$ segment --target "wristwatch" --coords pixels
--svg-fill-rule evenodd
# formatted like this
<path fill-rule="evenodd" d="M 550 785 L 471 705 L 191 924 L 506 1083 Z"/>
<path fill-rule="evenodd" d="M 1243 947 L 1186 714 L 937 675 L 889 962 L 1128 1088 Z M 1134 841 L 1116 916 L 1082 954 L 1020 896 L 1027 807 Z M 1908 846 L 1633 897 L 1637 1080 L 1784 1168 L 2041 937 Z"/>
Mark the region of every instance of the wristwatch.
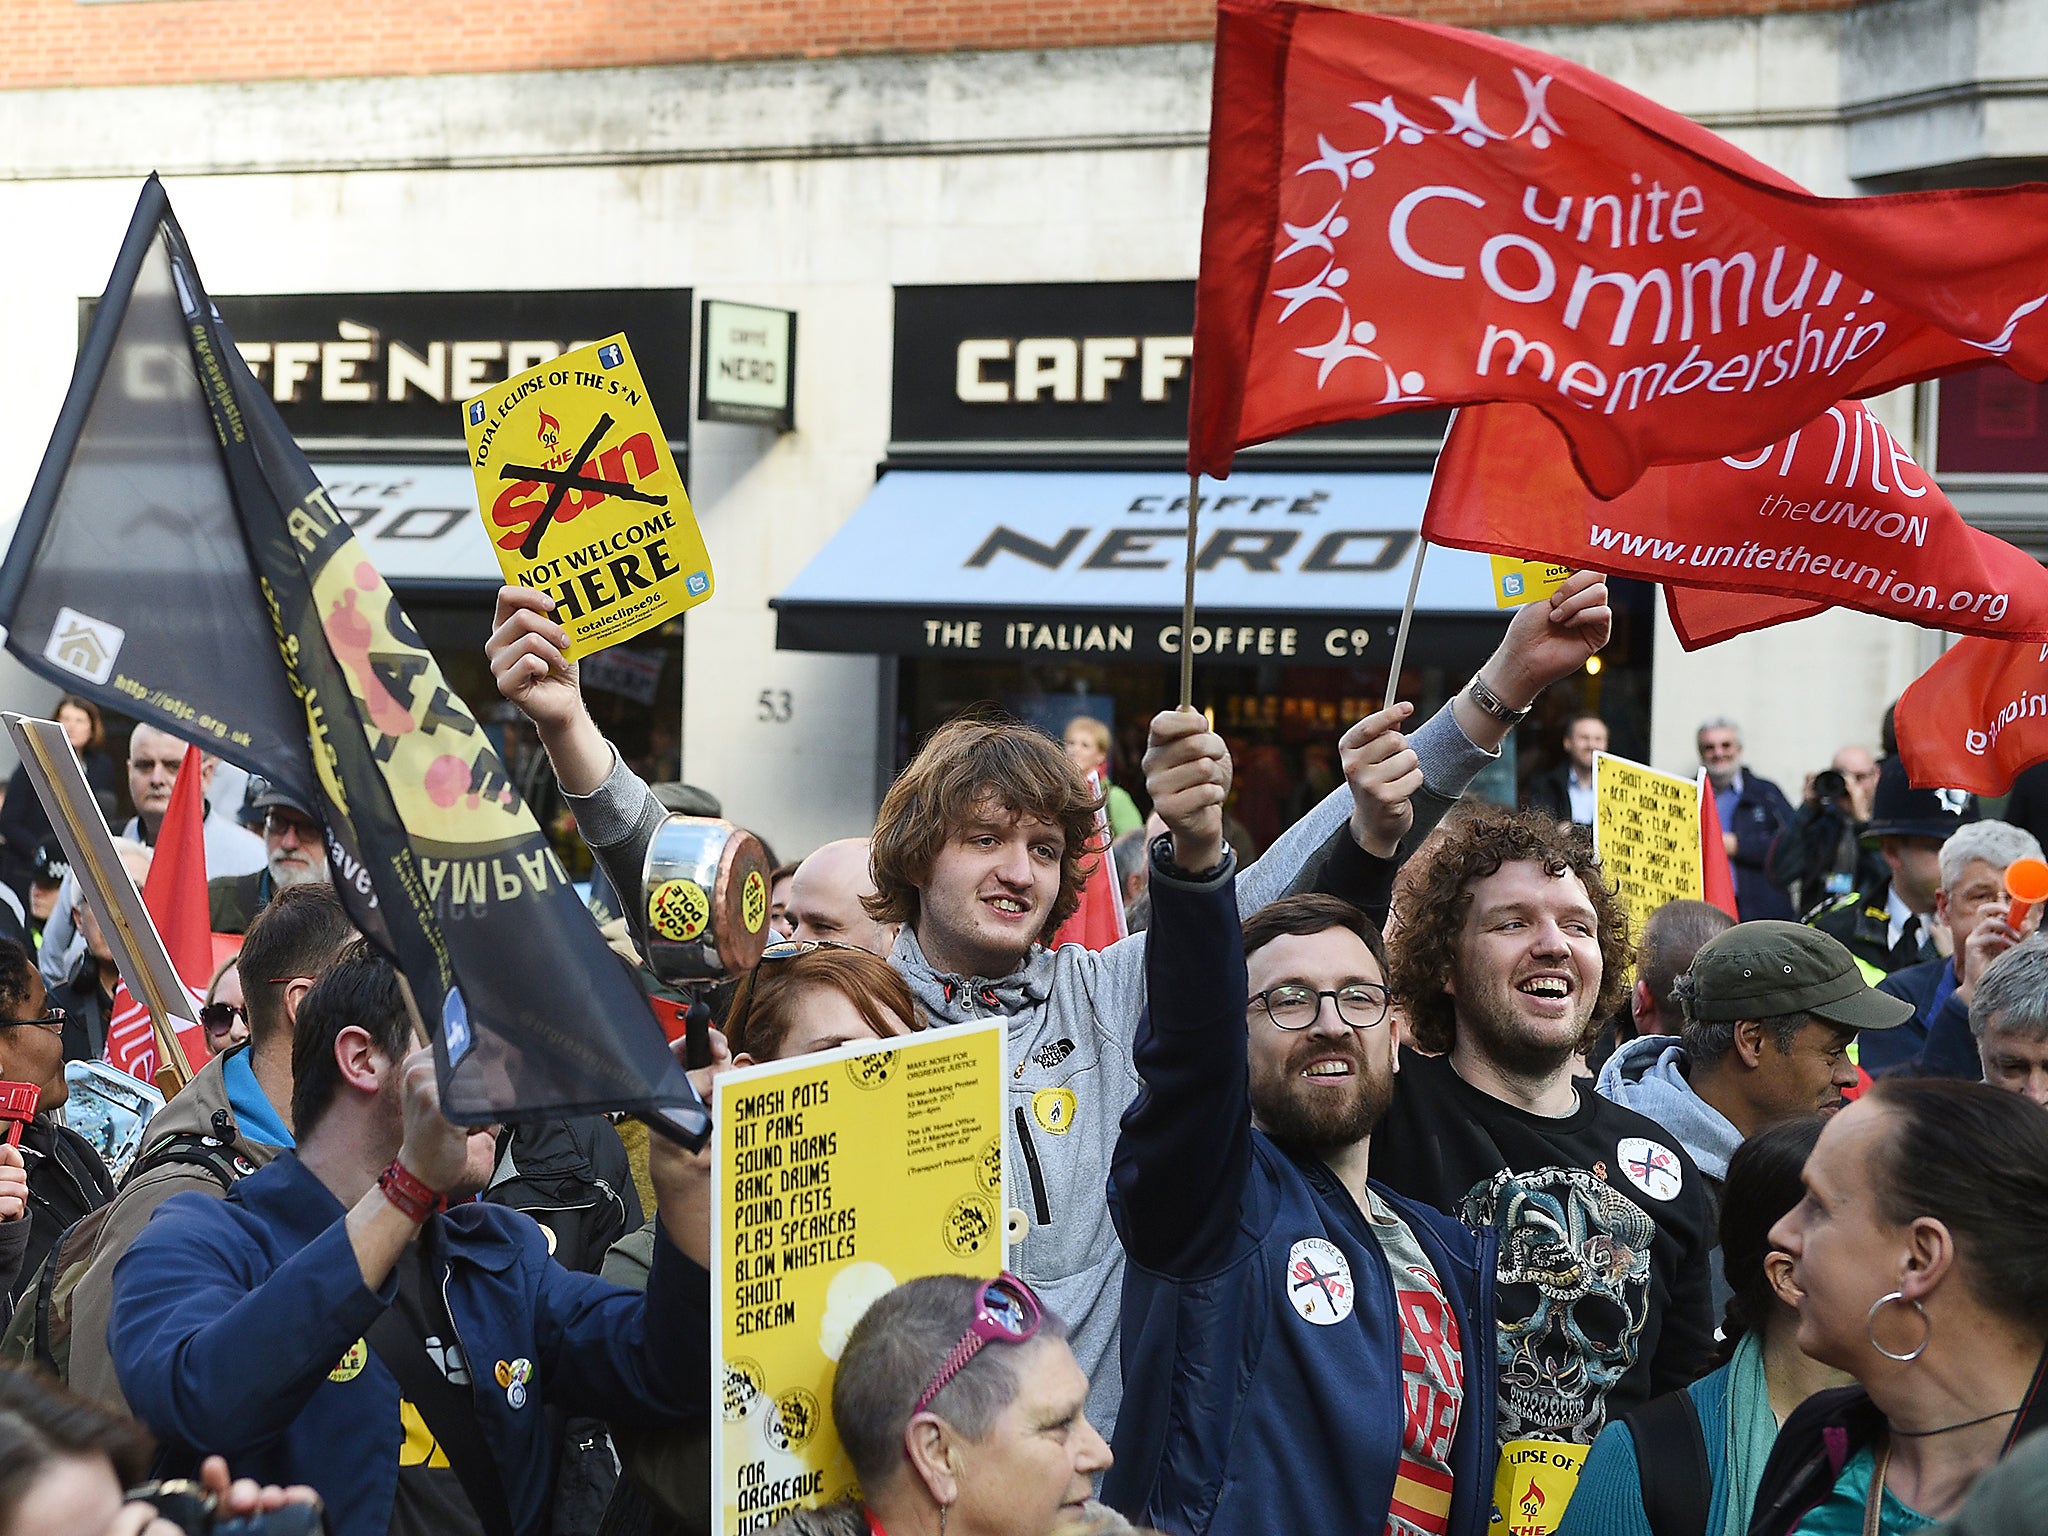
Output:
<path fill-rule="evenodd" d="M 1476 706 L 1485 714 L 1511 728 L 1517 725 L 1530 714 L 1532 706 L 1515 709 L 1509 707 L 1486 686 L 1479 674 L 1475 673 L 1466 686 L 1466 691 Z"/>

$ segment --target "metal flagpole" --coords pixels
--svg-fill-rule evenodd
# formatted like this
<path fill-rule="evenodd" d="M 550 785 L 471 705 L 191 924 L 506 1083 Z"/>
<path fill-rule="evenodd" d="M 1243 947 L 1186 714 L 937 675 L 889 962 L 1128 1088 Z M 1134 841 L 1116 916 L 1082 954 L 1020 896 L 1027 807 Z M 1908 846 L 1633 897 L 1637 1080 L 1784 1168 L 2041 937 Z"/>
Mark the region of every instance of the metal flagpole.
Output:
<path fill-rule="evenodd" d="M 1425 532 L 1419 536 L 1404 607 L 1397 630 L 1386 689 L 1381 705 L 1383 711 L 1399 701 L 1400 676 L 1417 599 L 1420 577 L 1428 545 Z M 1458 416 L 1455 408 L 1446 427 L 1446 442 Z"/>
<path fill-rule="evenodd" d="M 1399 622 L 1390 664 L 1386 692 L 1381 705 L 1383 711 L 1398 701 L 1400 675 L 1416 603 L 1420 577 L 1428 544 L 1427 537 L 1418 535 L 1417 547 L 1403 611 Z"/>

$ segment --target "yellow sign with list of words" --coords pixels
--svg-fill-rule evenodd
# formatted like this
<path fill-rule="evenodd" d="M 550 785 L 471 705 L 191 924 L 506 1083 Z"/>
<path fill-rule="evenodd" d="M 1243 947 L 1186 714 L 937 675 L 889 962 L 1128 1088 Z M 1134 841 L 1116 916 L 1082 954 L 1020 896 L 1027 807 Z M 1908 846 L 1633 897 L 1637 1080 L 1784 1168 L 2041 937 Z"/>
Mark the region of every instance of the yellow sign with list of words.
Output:
<path fill-rule="evenodd" d="M 1668 774 L 1611 754 L 1596 755 L 1594 845 L 1604 875 L 1628 906 L 1632 933 L 1639 936 L 1649 916 L 1670 900 L 1703 898 L 1703 861 L 1700 837 L 1700 789 L 1695 779 Z"/>
<path fill-rule="evenodd" d="M 998 1275 L 1004 1269 L 1006 1235 L 1002 1151 L 1005 1030 L 998 1020 L 864 1044 L 723 1073 L 714 1083 L 713 1342 L 713 1529 L 721 1536 L 763 1532 L 792 1510 L 857 1496 L 854 1472 L 830 1420 L 833 1377 L 848 1335 L 872 1303 L 904 1281 L 932 1274 Z"/>
<path fill-rule="evenodd" d="M 651 629 L 708 599 L 715 589 L 711 563 L 666 437 L 623 334 L 557 356 L 470 399 L 463 406 L 466 442 L 484 522 L 506 582 L 543 591 L 555 601 L 555 618 L 569 634 L 569 656 L 580 659 Z"/>

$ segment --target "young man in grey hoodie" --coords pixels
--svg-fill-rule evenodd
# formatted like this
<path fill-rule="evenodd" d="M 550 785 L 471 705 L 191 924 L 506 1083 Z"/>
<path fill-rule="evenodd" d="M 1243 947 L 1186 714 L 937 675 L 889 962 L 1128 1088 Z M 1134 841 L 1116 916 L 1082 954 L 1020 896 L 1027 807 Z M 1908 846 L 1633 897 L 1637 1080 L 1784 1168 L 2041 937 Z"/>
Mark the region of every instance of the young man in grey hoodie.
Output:
<path fill-rule="evenodd" d="M 1117 1345 L 1124 1258 L 1107 1209 L 1106 1180 L 1123 1112 L 1141 1087 L 1129 1057 L 1145 1002 L 1143 934 L 1100 951 L 1043 945 L 1071 909 L 1094 800 L 1057 743 L 1028 726 L 953 723 L 934 734 L 889 792 L 873 832 L 878 919 L 904 924 L 890 962 L 905 976 L 933 1027 L 999 1016 L 1007 1021 L 1011 1074 L 1005 1162 L 1021 1237 L 1009 1263 L 1067 1323 L 1075 1356 L 1091 1380 L 1087 1415 L 1105 1437 L 1112 1435 L 1122 1388 Z M 487 654 L 500 693 L 533 721 L 583 835 L 621 892 L 637 890 L 645 849 L 665 813 L 588 716 L 548 598 L 527 588 L 501 588 Z M 1462 793 L 1545 686 L 1578 670 L 1612 631 L 1605 579 L 1585 571 L 1544 602 L 1518 609 L 1498 649 L 1461 692 L 1412 736 L 1377 737 L 1372 753 L 1414 749 L 1428 795 L 1446 804 Z M 1301 885 L 1355 814 L 1348 781 L 1281 836 L 1237 881 L 1238 908 L 1245 916 Z M 1145 762 L 1150 795 L 1192 774 L 1220 773 L 1227 792 L 1231 765 L 1210 739 L 1177 720 Z M 1348 731 L 1339 744 L 1348 765 L 1363 750 Z M 646 913 L 629 900 L 637 931 Z"/>

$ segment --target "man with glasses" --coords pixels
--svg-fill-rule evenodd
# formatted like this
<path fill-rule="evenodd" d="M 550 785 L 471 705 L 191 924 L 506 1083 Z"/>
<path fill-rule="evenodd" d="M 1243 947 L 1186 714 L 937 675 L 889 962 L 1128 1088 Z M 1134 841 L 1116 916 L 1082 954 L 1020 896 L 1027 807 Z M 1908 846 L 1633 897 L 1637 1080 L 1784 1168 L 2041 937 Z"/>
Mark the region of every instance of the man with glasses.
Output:
<path fill-rule="evenodd" d="M 878 893 L 869 915 L 902 926 L 891 958 L 934 1028 L 997 1017 L 1005 1020 L 1011 1060 L 1004 1162 L 1010 1178 L 1015 1268 L 1071 1326 L 1075 1356 L 1090 1379 L 1089 1419 L 1109 1432 L 1120 1390 L 1117 1336 L 1123 1257 L 1102 1193 L 1122 1113 L 1141 1086 L 1128 1055 L 1142 1013 L 1145 940 L 1139 934 L 1101 951 L 1043 943 L 1077 906 L 1096 825 L 1095 798 L 1054 741 L 1018 722 L 956 718 L 933 731 L 886 793 L 873 832 L 871 867 Z M 631 888 L 663 811 L 588 715 L 549 597 L 510 586 L 499 591 L 496 627 L 485 649 L 501 694 L 534 722 L 584 837 L 618 884 Z M 1454 697 L 1410 737 L 1417 782 L 1447 805 L 1463 792 L 1547 684 L 1574 674 L 1607 639 L 1613 622 L 1604 579 L 1582 571 L 1544 602 L 1518 608 L 1495 652 Z M 1350 796 L 1333 789 L 1239 875 L 1238 898 L 1247 912 L 1289 892 L 1342 836 Z M 1228 756 L 1181 755 L 1188 741 L 1210 733 L 1199 714 L 1171 711 L 1156 717 L 1144 767 L 1152 799 L 1197 777 L 1220 799 L 1230 788 Z"/>
<path fill-rule="evenodd" d="M 1132 1056 L 1145 1085 L 1124 1118 L 1110 1178 L 1111 1207 L 1128 1256 L 1122 1318 L 1125 1391 L 1104 1498 L 1139 1524 L 1204 1536 L 1284 1530 L 1479 1534 L 1489 1523 L 1495 1366 L 1485 1307 L 1495 1239 L 1368 1181 L 1374 1130 L 1393 1095 L 1400 1024 L 1390 1012 L 1384 942 L 1362 912 L 1329 894 L 1283 897 L 1239 925 L 1218 792 L 1200 781 L 1155 801 L 1172 834 L 1153 843 L 1146 1013 Z M 1375 817 L 1368 852 L 1390 856 L 1406 828 Z M 1406 751 L 1375 761 L 1360 776 L 1413 773 Z"/>
<path fill-rule="evenodd" d="M 222 874 L 209 868 L 208 891 L 211 929 L 218 933 L 243 933 L 278 891 L 298 885 L 329 882 L 330 875 L 323 830 L 318 820 L 279 787 L 264 779 L 253 779 L 245 812 L 260 813 L 265 862 L 262 869 L 238 874 Z"/>
<path fill-rule="evenodd" d="M 22 1128 L 19 1144 L 28 1175 L 28 1230 L 19 1268 L 6 1287 L 10 1309 L 28 1290 L 44 1259 L 68 1227 L 112 1198 L 114 1187 L 103 1161 L 83 1138 L 56 1117 L 68 1097 L 64 1043 L 66 1018 L 62 1009 L 51 1004 L 42 978 L 26 951 L 14 942 L 0 939 L 0 1080 L 33 1086 L 39 1093 L 35 1118 Z"/>

